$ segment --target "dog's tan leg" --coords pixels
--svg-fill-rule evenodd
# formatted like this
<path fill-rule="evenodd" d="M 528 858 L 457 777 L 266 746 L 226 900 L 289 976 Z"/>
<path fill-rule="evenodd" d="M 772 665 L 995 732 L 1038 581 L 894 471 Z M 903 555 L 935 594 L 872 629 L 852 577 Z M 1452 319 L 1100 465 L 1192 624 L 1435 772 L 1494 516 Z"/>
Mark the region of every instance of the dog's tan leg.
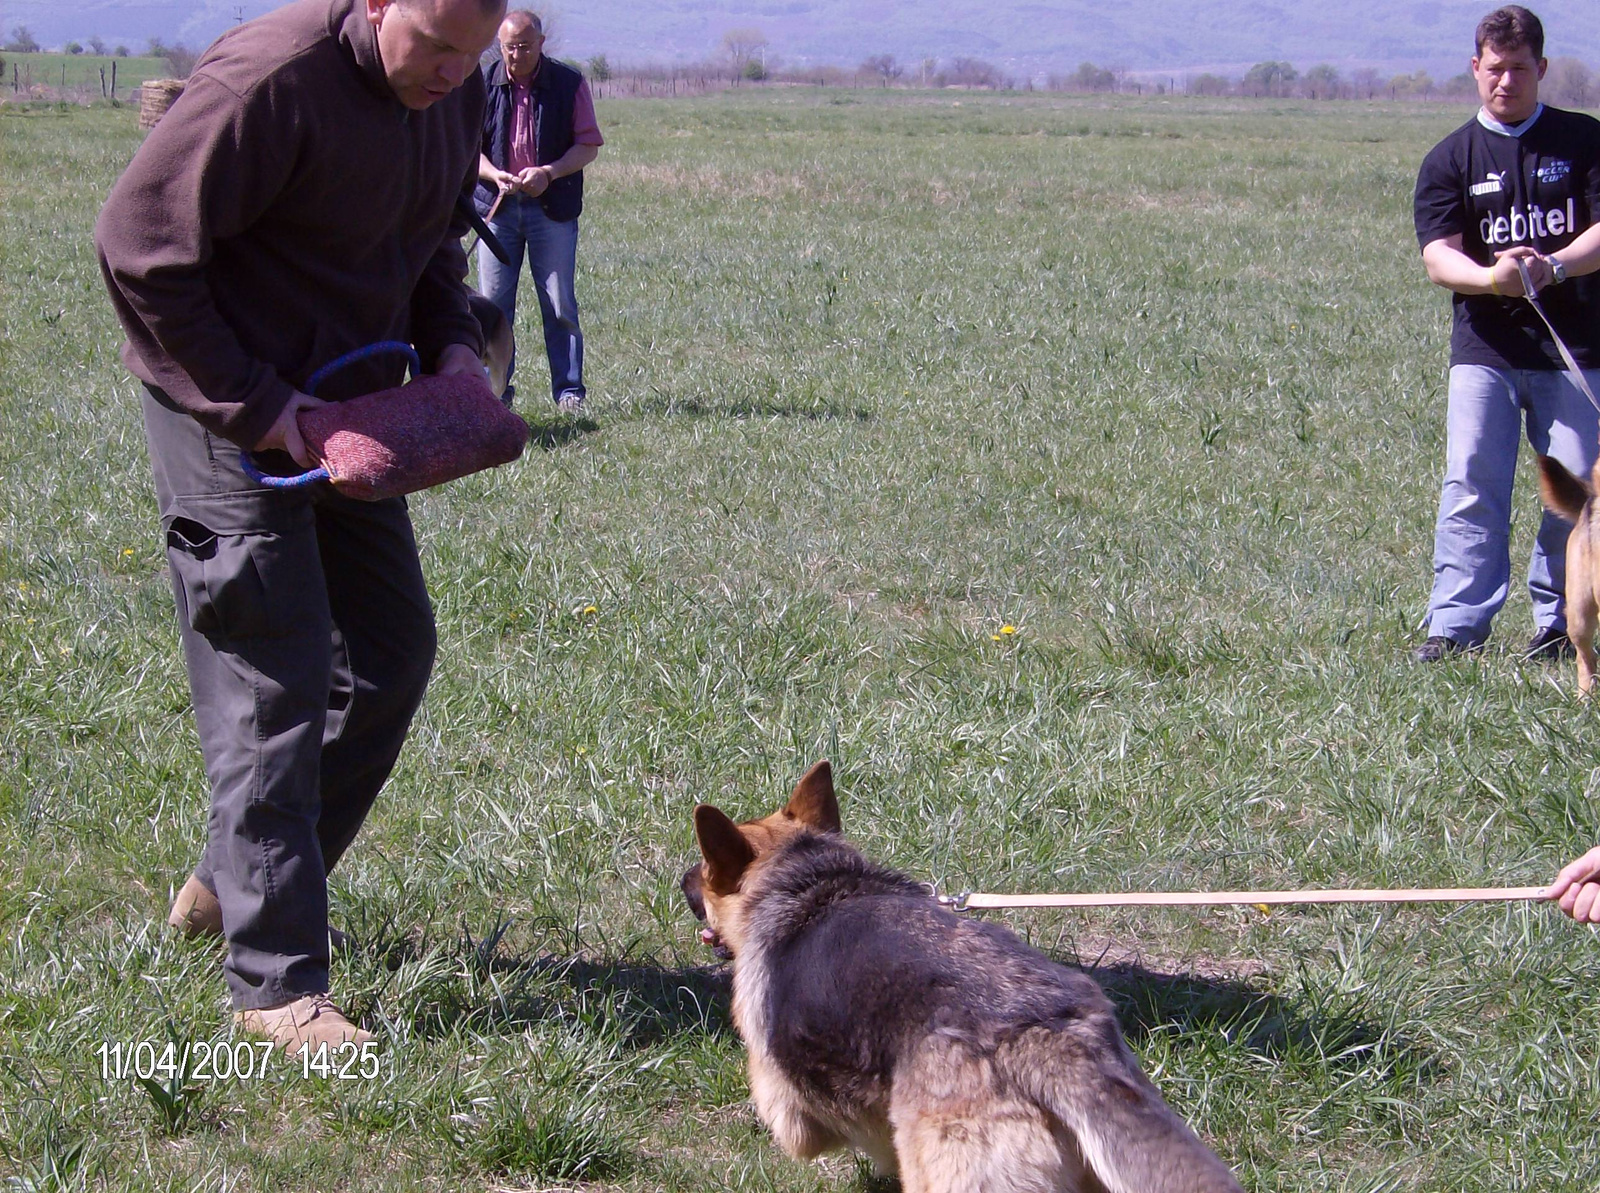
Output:
<path fill-rule="evenodd" d="M 751 1096 L 759 1117 L 785 1152 L 794 1159 L 807 1160 L 845 1145 L 845 1139 L 808 1112 L 805 1100 L 789 1081 L 785 1080 L 758 1052 L 751 1050 L 749 1064 Z"/>
<path fill-rule="evenodd" d="M 1596 655 L 1594 641 L 1600 616 L 1600 594 L 1595 590 L 1600 578 L 1595 569 L 1596 558 L 1591 511 L 1587 505 L 1569 537 L 1566 565 L 1566 580 L 1568 636 L 1577 653 L 1578 686 L 1581 695 L 1588 696 L 1594 683 L 1596 672 Z"/>
<path fill-rule="evenodd" d="M 904 1193 L 1105 1193 L 1104 1187 L 1088 1173 L 1058 1129 L 1036 1107 L 1009 1101 L 957 1108 L 927 1107 L 896 1126 L 895 1145 Z"/>

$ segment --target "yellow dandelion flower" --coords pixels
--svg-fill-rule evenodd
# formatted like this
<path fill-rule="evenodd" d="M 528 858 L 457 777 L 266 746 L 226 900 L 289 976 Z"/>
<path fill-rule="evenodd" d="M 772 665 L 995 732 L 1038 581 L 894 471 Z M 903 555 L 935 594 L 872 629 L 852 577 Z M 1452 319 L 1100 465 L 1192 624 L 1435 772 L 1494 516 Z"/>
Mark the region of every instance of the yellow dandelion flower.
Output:
<path fill-rule="evenodd" d="M 598 613 L 598 610 L 596 606 L 591 604 L 585 607 L 581 612 L 585 615 L 594 615 Z"/>
<path fill-rule="evenodd" d="M 1009 624 L 1001 626 L 1000 633 L 1002 635 L 1013 635 L 1018 632 L 1016 626 Z"/>
<path fill-rule="evenodd" d="M 991 634 L 990 636 L 992 641 L 996 642 L 1000 642 L 1002 639 L 999 634 Z"/>
<path fill-rule="evenodd" d="M 1251 905 L 1260 912 L 1264 916 L 1270 916 L 1271 910 L 1268 904 L 1262 903 L 1256 903 Z"/>
<path fill-rule="evenodd" d="M 132 557 L 135 553 L 132 548 L 125 548 L 121 554 L 125 557 Z"/>

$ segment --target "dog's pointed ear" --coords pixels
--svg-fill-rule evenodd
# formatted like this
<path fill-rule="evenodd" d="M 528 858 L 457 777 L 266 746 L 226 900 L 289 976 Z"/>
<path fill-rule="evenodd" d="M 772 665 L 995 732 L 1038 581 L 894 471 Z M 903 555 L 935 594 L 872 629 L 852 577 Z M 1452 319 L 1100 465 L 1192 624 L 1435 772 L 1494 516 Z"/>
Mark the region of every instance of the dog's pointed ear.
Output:
<path fill-rule="evenodd" d="M 736 892 L 744 872 L 755 859 L 755 851 L 732 820 L 717 808 L 703 804 L 696 807 L 694 814 L 695 831 L 704 861 L 703 885 L 716 895 L 728 895 Z"/>
<path fill-rule="evenodd" d="M 837 833 L 842 833 L 842 823 L 835 794 L 830 763 L 825 759 L 814 764 L 798 782 L 784 811 L 784 815 L 815 831 Z"/>

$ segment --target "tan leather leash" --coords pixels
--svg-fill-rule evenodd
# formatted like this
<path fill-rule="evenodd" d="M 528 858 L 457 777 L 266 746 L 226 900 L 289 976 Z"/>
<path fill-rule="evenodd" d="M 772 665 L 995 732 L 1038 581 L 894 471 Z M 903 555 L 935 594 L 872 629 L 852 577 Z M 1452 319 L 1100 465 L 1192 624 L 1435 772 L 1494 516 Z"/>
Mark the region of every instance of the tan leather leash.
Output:
<path fill-rule="evenodd" d="M 1570 378 L 1596 409 L 1600 412 L 1600 403 L 1573 355 L 1549 318 L 1537 296 L 1526 261 L 1522 258 L 1516 258 L 1515 262 L 1524 288 L 1524 296 L 1544 323 L 1556 347 L 1566 366 Z"/>
<path fill-rule="evenodd" d="M 1105 892 L 1008 895 L 968 891 L 956 896 L 937 896 L 940 903 L 956 911 L 1016 908 L 1080 907 L 1183 907 L 1240 905 L 1270 906 L 1299 904 L 1475 902 L 1543 901 L 1547 896 L 1547 888 L 1542 886 L 1515 887 L 1243 891 L 1187 892 Z"/>

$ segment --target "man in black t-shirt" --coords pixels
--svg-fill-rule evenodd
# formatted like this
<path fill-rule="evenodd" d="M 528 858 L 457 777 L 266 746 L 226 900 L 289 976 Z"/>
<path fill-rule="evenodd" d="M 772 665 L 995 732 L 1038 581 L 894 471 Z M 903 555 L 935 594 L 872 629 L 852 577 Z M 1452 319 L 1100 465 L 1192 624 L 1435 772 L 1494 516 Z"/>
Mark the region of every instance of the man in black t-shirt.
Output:
<path fill-rule="evenodd" d="M 1582 478 L 1591 474 L 1600 434 L 1596 411 L 1569 377 L 1549 333 L 1524 296 L 1517 261 L 1525 264 L 1546 311 L 1596 390 L 1599 385 L 1600 339 L 1600 186 L 1600 121 L 1540 104 L 1537 89 L 1545 71 L 1542 25 L 1525 7 L 1498 8 L 1479 24 L 1471 67 L 1483 105 L 1476 116 L 1433 148 L 1421 166 L 1415 196 L 1415 225 L 1429 279 L 1454 293 L 1447 423 L 1447 463 L 1437 527 L 1426 640 L 1412 656 L 1423 663 L 1481 647 L 1510 589 L 1509 533 L 1512 483 L 1524 420 L 1529 444 Z M 1563 589 L 1568 524 L 1545 512 L 1538 533 L 1527 577 L 1536 627 L 1527 656 L 1553 659 L 1568 651 Z"/>

